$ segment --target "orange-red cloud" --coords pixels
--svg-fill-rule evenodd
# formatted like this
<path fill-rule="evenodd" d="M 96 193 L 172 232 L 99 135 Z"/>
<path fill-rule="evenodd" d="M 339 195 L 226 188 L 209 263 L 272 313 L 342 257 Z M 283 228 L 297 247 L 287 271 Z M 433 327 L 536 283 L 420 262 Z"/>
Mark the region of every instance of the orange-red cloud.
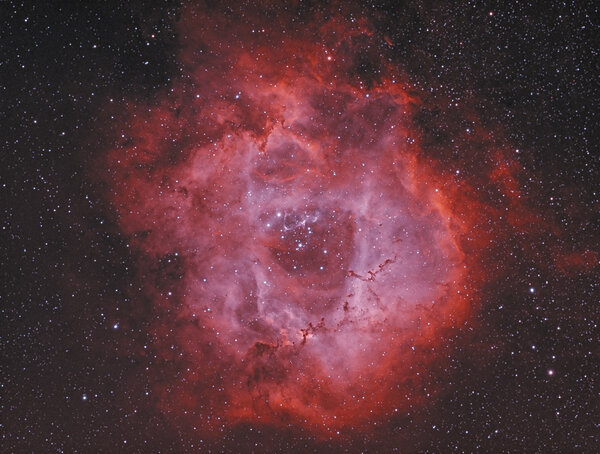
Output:
<path fill-rule="evenodd" d="M 123 234 L 130 236 L 157 317 L 152 328 L 157 359 L 177 365 L 172 376 L 153 380 L 160 410 L 203 432 L 240 424 L 300 427 L 327 436 L 367 430 L 371 424 L 409 410 L 437 392 L 423 385 L 429 366 L 445 360 L 441 352 L 448 331 L 472 324 L 480 303 L 479 292 L 488 275 L 488 249 L 517 221 L 482 195 L 481 181 L 445 169 L 444 163 L 424 154 L 414 116 L 421 102 L 404 76 L 377 52 L 386 40 L 372 31 L 366 21 L 326 15 L 303 21 L 265 15 L 242 16 L 240 11 L 206 13 L 202 8 L 187 8 L 180 24 L 182 75 L 152 101 L 130 103 L 122 117 L 122 142 L 107 155 L 112 199 Z M 488 185 L 519 207 L 519 190 L 515 165 L 496 150 L 482 171 Z"/>

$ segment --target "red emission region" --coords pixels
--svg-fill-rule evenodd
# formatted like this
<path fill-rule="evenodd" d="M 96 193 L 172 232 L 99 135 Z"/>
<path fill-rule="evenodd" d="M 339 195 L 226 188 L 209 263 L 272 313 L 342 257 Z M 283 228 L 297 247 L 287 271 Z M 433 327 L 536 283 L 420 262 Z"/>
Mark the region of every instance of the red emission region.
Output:
<path fill-rule="evenodd" d="M 189 8 L 180 23 L 182 76 L 148 102 L 128 102 L 123 114 L 121 142 L 107 155 L 111 200 L 117 211 L 119 225 L 139 259 L 140 275 L 156 316 L 151 328 L 157 360 L 178 365 L 173 373 L 150 377 L 159 410 L 205 433 L 240 424 L 298 427 L 322 436 L 364 431 L 371 425 L 424 403 L 436 390 L 423 388 L 423 378 L 432 364 L 442 361 L 445 331 L 471 323 L 479 302 L 478 291 L 486 278 L 482 265 L 491 236 L 489 221 L 498 214 L 475 197 L 468 183 L 433 158 L 425 158 L 413 116 L 420 103 L 404 77 L 380 61 L 377 77 L 365 78 L 355 70 L 357 61 L 377 38 L 365 22 L 321 19 L 301 31 L 270 23 L 268 30 L 251 25 L 253 19 L 217 18 Z"/>

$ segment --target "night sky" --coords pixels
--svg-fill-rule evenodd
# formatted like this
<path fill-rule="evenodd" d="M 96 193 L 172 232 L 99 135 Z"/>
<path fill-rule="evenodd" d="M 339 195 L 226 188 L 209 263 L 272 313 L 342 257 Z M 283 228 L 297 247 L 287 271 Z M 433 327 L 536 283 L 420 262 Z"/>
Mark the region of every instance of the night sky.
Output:
<path fill-rule="evenodd" d="M 376 1 L 265 1 L 259 2 L 5 2 L 0 3 L 0 142 L 2 146 L 2 290 L 0 304 L 0 453 L 196 453 L 522 452 L 595 453 L 600 451 L 600 205 L 598 2 Z"/>

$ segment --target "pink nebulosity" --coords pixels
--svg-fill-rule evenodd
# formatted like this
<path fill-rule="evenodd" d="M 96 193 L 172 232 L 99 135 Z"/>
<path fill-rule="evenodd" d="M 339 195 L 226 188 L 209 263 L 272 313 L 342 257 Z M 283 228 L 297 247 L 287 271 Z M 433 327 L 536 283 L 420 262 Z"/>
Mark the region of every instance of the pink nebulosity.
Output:
<path fill-rule="evenodd" d="M 157 353 L 169 359 L 174 348 L 185 366 L 169 379 L 155 381 L 160 409 L 204 430 L 241 423 L 302 426 L 323 434 L 349 427 L 360 428 L 418 403 L 429 392 L 418 386 L 447 330 L 466 322 L 477 303 L 476 291 L 483 275 L 479 264 L 490 233 L 476 226 L 491 212 L 469 195 L 468 185 L 455 186 L 452 174 L 441 172 L 439 163 L 422 157 L 412 115 L 418 101 L 385 64 L 376 80 L 367 83 L 351 74 L 354 62 L 373 37 L 366 24 L 323 19 L 305 31 L 283 34 L 284 24 L 267 32 L 233 18 L 205 16 L 190 8 L 180 25 L 184 46 L 180 57 L 185 74 L 151 104 L 129 104 L 121 144 L 107 156 L 113 184 L 111 195 L 121 226 L 144 263 L 178 263 L 176 274 L 159 267 L 146 281 L 158 317 L 153 328 Z M 168 280 L 168 290 L 161 288 L 156 279 Z"/>

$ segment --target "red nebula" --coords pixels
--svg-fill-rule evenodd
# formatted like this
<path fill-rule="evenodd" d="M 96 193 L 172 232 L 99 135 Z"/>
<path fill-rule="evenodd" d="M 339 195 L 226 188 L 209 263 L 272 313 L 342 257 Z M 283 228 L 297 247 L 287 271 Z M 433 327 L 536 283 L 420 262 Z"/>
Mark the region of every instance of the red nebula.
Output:
<path fill-rule="evenodd" d="M 376 37 L 365 22 L 321 18 L 302 30 L 284 32 L 290 23 L 270 24 L 265 31 L 253 19 L 208 15 L 189 8 L 180 23 L 182 76 L 148 102 L 130 102 L 123 116 L 121 143 L 108 154 L 112 201 L 117 210 L 119 226 L 139 258 L 140 272 L 156 318 L 151 328 L 157 360 L 180 365 L 171 373 L 150 378 L 159 409 L 203 432 L 240 424 L 299 427 L 321 436 L 358 431 L 422 403 L 437 390 L 422 388 L 423 377 L 432 363 L 442 361 L 446 330 L 470 324 L 479 303 L 478 289 L 486 276 L 481 264 L 492 234 L 488 222 L 496 213 L 475 197 L 468 183 L 433 158 L 424 156 L 413 119 L 420 101 L 392 66 L 380 62 L 376 76 L 369 78 L 356 72 L 357 64 Z M 510 170 L 487 172 L 490 181 Z"/>

